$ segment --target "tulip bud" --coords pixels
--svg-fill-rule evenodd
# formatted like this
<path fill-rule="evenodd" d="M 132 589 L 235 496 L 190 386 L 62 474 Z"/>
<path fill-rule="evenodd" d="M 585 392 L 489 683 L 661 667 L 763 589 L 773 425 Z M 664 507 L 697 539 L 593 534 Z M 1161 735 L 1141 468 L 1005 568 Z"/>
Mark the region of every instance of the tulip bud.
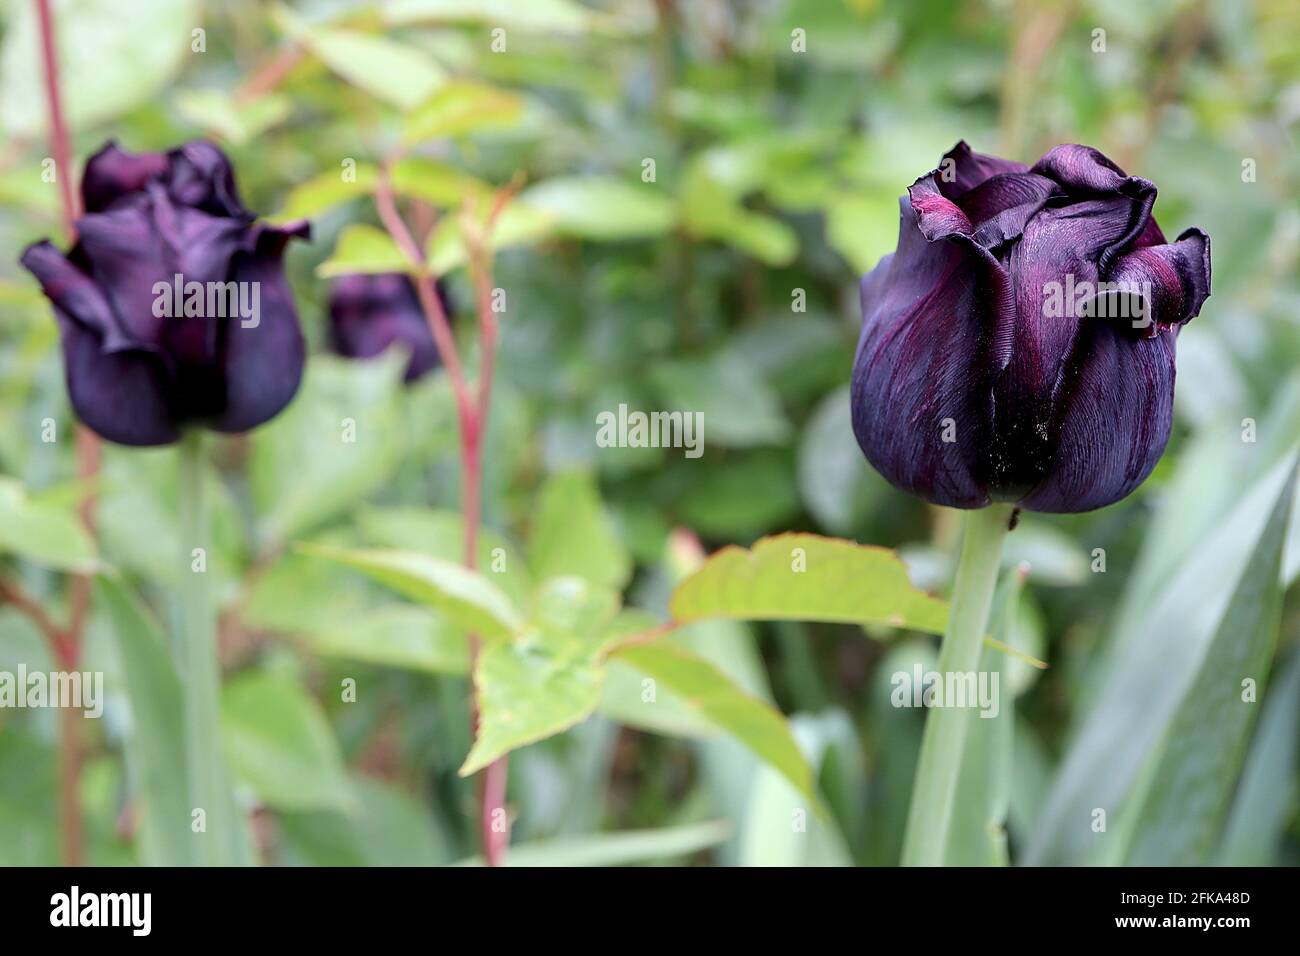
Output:
<path fill-rule="evenodd" d="M 861 283 L 863 321 L 852 378 L 852 419 L 856 437 L 869 462 L 894 485 L 936 504 L 977 509 L 998 500 L 1039 512 L 1082 512 L 1114 503 L 1130 493 L 1151 473 L 1171 434 L 1177 331 L 1198 312 L 1210 291 L 1210 238 L 1194 227 L 1169 244 L 1151 214 L 1157 188 L 1145 179 L 1127 176 L 1095 148 L 1064 144 L 1047 153 L 1032 167 L 972 152 L 963 141 L 947 154 L 939 168 L 917 180 L 901 202 L 899 245 Z"/>
<path fill-rule="evenodd" d="M 45 240 L 26 248 L 20 263 L 36 276 L 52 305 L 60 328 L 70 400 L 79 418 L 104 439 L 130 446 L 164 445 L 177 441 L 184 426 L 195 423 L 223 432 L 244 432 L 276 415 L 298 389 L 306 354 L 291 291 L 283 273 L 281 255 L 289 239 L 310 237 L 307 221 L 277 227 L 258 224 L 239 199 L 229 161 L 215 145 L 197 140 L 163 154 L 129 155 L 110 142 L 88 161 L 82 183 L 84 214 L 76 221 L 77 242 L 66 256 Z"/>
<path fill-rule="evenodd" d="M 330 290 L 329 305 L 333 349 L 341 355 L 353 358 L 367 358 L 381 354 L 396 342 L 411 353 L 404 377 L 409 384 L 439 365 L 439 354 L 427 319 L 422 310 L 414 284 L 404 273 L 347 275 L 335 280 Z M 449 311 L 449 303 L 440 283 L 436 288 L 445 313 Z"/>

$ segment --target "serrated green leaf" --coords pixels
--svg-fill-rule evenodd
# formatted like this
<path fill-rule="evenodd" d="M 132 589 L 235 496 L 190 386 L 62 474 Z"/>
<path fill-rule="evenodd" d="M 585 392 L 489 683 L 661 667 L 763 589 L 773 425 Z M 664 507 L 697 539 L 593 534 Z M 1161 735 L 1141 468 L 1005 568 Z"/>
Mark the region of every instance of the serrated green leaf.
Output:
<path fill-rule="evenodd" d="M 272 807 L 291 809 L 334 809 L 346 812 L 355 807 L 341 755 L 329 724 L 318 705 L 296 682 L 262 671 L 242 675 L 223 688 L 221 704 L 223 749 L 236 777 L 249 786 L 261 801 Z"/>
<path fill-rule="evenodd" d="M 480 723 L 473 748 L 459 772 L 463 777 L 474 773 L 507 752 L 561 732 L 589 716 L 599 703 L 603 678 L 602 659 L 604 650 L 622 634 L 609 628 L 619 607 L 617 594 L 576 577 L 554 578 L 540 588 L 528 624 L 514 637 L 485 644 L 479 655 L 474 676 Z"/>
<path fill-rule="evenodd" d="M 358 527 L 366 541 L 377 546 L 424 553 L 449 561 L 462 562 L 464 546 L 464 518 L 459 512 L 438 509 L 405 507 L 364 508 L 357 517 Z M 517 606 L 524 607 L 532 588 L 527 566 L 514 545 L 504 536 L 490 528 L 481 528 L 478 533 L 477 568 L 511 597 Z"/>
<path fill-rule="evenodd" d="M 947 622 L 947 604 L 914 588 L 898 555 L 886 549 L 808 534 L 782 534 L 761 539 L 749 550 L 731 545 L 712 555 L 701 568 L 682 581 L 670 598 L 669 611 L 677 622 L 714 618 L 758 620 L 797 620 L 865 624 L 882 624 L 941 634 Z"/>
<path fill-rule="evenodd" d="M 563 576 L 577 576 L 598 585 L 621 591 L 632 573 L 631 559 L 600 498 L 595 479 L 589 472 L 571 471 L 556 474 L 547 479 L 539 494 L 534 521 L 529 537 L 529 564 L 538 580 Z"/>
<path fill-rule="evenodd" d="M 816 793 L 812 772 L 782 715 L 770 705 L 742 691 L 711 663 L 672 643 L 657 641 L 617 648 L 611 655 L 630 664 L 671 690 L 708 720 L 737 739 L 756 755 L 779 772 L 820 811 L 820 801 Z"/>
<path fill-rule="evenodd" d="M 507 594 L 485 576 L 454 562 L 411 551 L 341 548 L 327 545 L 300 543 L 295 548 L 303 554 L 339 563 L 362 572 L 372 579 L 415 601 L 426 604 L 442 612 L 455 625 L 486 639 L 517 633 L 523 626 L 523 618 Z"/>

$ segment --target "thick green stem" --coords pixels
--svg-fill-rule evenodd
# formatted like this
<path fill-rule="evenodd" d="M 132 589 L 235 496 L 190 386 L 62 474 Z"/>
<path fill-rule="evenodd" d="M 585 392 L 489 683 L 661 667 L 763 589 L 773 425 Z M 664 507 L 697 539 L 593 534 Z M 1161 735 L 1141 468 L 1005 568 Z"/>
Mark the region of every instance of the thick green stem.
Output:
<path fill-rule="evenodd" d="M 949 674 L 977 671 L 997 579 L 1003 541 L 1010 525 L 1011 505 L 996 505 L 964 513 L 963 541 L 951 601 L 949 621 L 940 652 L 938 668 L 940 679 Z M 971 708 L 944 706 L 928 710 L 906 828 L 901 862 L 905 865 L 942 865 L 950 830 L 962 758 L 971 715 Z"/>
<path fill-rule="evenodd" d="M 214 610 L 208 585 L 208 525 L 203 489 L 202 433 L 193 430 L 184 437 L 179 447 L 179 502 L 182 551 L 180 620 L 188 791 L 192 810 L 203 810 L 204 826 L 198 830 L 191 819 L 195 863 L 210 866 L 229 865 L 226 848 L 230 847 L 219 732 L 219 671 Z"/>

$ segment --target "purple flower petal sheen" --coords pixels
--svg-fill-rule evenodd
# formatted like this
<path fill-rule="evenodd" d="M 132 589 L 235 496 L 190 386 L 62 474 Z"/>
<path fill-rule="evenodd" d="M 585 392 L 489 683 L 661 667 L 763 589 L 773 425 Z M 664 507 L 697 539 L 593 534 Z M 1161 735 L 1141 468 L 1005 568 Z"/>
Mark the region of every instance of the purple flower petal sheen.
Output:
<path fill-rule="evenodd" d="M 310 227 L 306 220 L 280 228 L 262 227 L 251 252 L 234 256 L 233 277 L 238 282 L 259 282 L 260 307 L 256 325 L 237 320 L 227 324 L 223 370 L 226 389 L 226 408 L 209 424 L 218 431 L 235 432 L 250 430 L 273 417 L 286 406 L 296 393 L 305 363 L 305 347 L 291 290 L 284 276 L 281 260 L 284 249 L 291 238 L 310 238 Z"/>
<path fill-rule="evenodd" d="M 309 236 L 306 222 L 279 228 L 259 227 L 239 200 L 231 167 L 222 153 L 210 143 L 193 142 L 164 154 L 129 155 L 110 142 L 89 160 L 82 183 L 86 212 L 77 222 L 78 241 L 66 256 L 46 241 L 30 246 L 20 261 L 35 275 L 55 309 L 63 342 L 70 399 L 80 419 L 106 439 L 128 445 L 157 445 L 176 441 L 183 427 L 190 424 L 237 432 L 265 422 L 289 402 L 301 381 L 304 347 L 291 294 L 280 261 L 288 239 Z M 258 313 L 249 317 L 238 310 L 256 303 Z"/>
<path fill-rule="evenodd" d="M 329 298 L 330 324 L 333 347 L 339 354 L 354 358 L 370 358 L 381 354 L 396 343 L 411 352 L 404 379 L 408 382 L 416 380 L 439 364 L 439 354 L 412 280 L 402 273 L 369 274 L 361 274 L 339 277 L 332 285 Z M 438 293 L 445 310 L 450 311 L 444 290 L 439 284 Z"/>
<path fill-rule="evenodd" d="M 1178 328 L 1197 314 L 1210 290 L 1209 240 L 1200 230 L 1190 229 L 1170 245 L 1151 214 L 1157 190 L 1148 180 L 1127 176 L 1099 151 L 1083 146 L 1057 146 L 1031 168 L 973 152 L 960 142 L 934 171 L 915 181 L 904 204 L 898 249 L 862 281 L 863 324 L 853 375 L 853 423 L 867 460 L 896 485 L 935 503 L 976 508 L 998 499 L 1041 511 L 1088 511 L 1125 497 L 1149 474 L 1167 442 L 1171 425 L 1175 343 Z"/>
<path fill-rule="evenodd" d="M 156 153 L 132 154 L 123 151 L 111 140 L 87 161 L 81 185 L 84 212 L 93 213 L 105 210 L 119 197 L 133 193 L 143 188 L 146 182 L 161 175 L 168 168 L 166 155 Z"/>

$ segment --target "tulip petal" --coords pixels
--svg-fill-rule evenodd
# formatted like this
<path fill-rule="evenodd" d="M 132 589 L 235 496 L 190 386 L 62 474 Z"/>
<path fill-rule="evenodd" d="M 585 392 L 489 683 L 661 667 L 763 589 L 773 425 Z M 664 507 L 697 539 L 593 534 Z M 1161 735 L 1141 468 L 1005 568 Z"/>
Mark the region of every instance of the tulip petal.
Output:
<path fill-rule="evenodd" d="M 1099 248 L 1099 264 L 1103 271 L 1109 268 L 1113 259 L 1146 233 L 1157 191 L 1154 184 L 1140 177 L 1129 177 L 1105 155 L 1091 147 L 1067 144 L 1053 148 L 1035 164 L 1030 171 L 1056 181 L 1068 195 L 1081 197 L 1118 195 L 1131 200 L 1123 209 L 1127 215 L 1125 228 L 1111 241 Z"/>
<path fill-rule="evenodd" d="M 963 139 L 946 153 L 936 171 L 938 186 L 946 197 L 955 200 L 994 176 L 1007 173 L 1025 173 L 1028 168 L 1024 164 L 985 154 L 975 153 Z"/>
<path fill-rule="evenodd" d="M 413 281 L 403 273 L 343 276 L 331 288 L 329 303 L 333 344 L 336 351 L 343 355 L 356 358 L 368 358 L 381 354 L 396 342 L 411 352 L 405 375 L 406 382 L 414 381 L 436 366 L 439 360 L 436 344 L 421 306 Z M 437 288 L 446 310 L 446 298 L 440 284 Z"/>
<path fill-rule="evenodd" d="M 81 184 L 84 211 L 88 213 L 100 212 L 106 209 L 118 198 L 141 189 L 151 179 L 162 175 L 167 168 L 167 157 L 160 153 L 133 154 L 122 150 L 111 140 L 87 161 Z"/>
<path fill-rule="evenodd" d="M 1175 330 L 1166 330 L 1153 337 L 1136 339 L 1114 324 L 1089 321 L 1078 341 L 1071 373 L 1064 381 L 1057 402 L 1057 419 L 1052 425 L 1054 450 L 1052 462 L 1042 482 L 1019 502 L 1027 510 L 1055 513 L 1083 512 L 1102 507 L 1126 497 L 1151 473 L 1166 446 L 1171 429 L 1175 374 Z"/>
<path fill-rule="evenodd" d="M 1194 318 L 1210 294 L 1211 276 L 1209 237 L 1199 228 L 1186 229 L 1173 244 L 1155 245 L 1135 249 L 1118 260 L 1107 281 L 1127 288 L 1149 290 L 1149 298 L 1146 304 L 1153 323 L 1148 327 L 1151 335 L 1166 327 L 1182 325 Z"/>
<path fill-rule="evenodd" d="M 993 249 L 1020 237 L 1030 219 L 1041 210 L 1052 197 L 1059 193 L 1059 187 L 1050 179 L 1030 173 L 1003 173 L 990 178 L 961 197 L 959 205 L 975 227 L 973 235 L 976 241 L 986 248 Z"/>
<path fill-rule="evenodd" d="M 237 252 L 232 261 L 232 279 L 240 283 L 258 282 L 259 308 L 255 326 L 235 318 L 227 323 L 222 360 L 226 390 L 224 411 L 206 424 L 216 430 L 226 432 L 245 432 L 273 417 L 289 403 L 299 386 L 305 361 L 305 348 L 291 289 L 283 271 L 282 254 L 290 238 L 309 238 L 311 226 L 304 221 L 280 227 L 255 226 L 256 238 L 252 252 Z"/>
<path fill-rule="evenodd" d="M 159 186 L 122 199 L 107 211 L 87 215 L 78 220 L 79 246 L 87 260 L 94 279 L 108 297 L 126 341 L 111 340 L 106 347 L 161 348 L 187 362 L 211 361 L 215 356 L 216 324 L 206 313 L 206 283 L 226 282 L 232 255 L 253 241 L 246 225 L 240 220 L 218 218 L 193 209 L 175 207 Z M 185 316 L 185 287 L 190 281 L 204 284 L 204 315 Z M 182 294 L 175 294 L 176 276 L 181 276 Z"/>
<path fill-rule="evenodd" d="M 244 206 L 239 196 L 230 163 L 220 149 L 210 142 L 195 140 L 168 153 L 169 165 L 165 179 L 168 191 L 176 204 L 196 208 L 215 216 L 251 221 L 254 217 Z"/>
<path fill-rule="evenodd" d="M 902 201 L 898 251 L 882 260 L 861 284 L 864 321 L 855 362 L 852 387 L 852 419 L 856 437 L 870 463 L 896 486 L 937 503 L 964 508 L 980 507 L 989 503 L 981 466 L 990 418 L 990 375 L 999 346 L 999 328 L 1010 328 L 1013 309 L 1008 280 L 997 261 L 967 236 L 956 232 L 930 242 L 921 231 L 917 204 L 937 217 L 930 224 L 955 222 L 948 209 L 940 207 L 928 187 L 923 186 L 911 201 Z"/>

